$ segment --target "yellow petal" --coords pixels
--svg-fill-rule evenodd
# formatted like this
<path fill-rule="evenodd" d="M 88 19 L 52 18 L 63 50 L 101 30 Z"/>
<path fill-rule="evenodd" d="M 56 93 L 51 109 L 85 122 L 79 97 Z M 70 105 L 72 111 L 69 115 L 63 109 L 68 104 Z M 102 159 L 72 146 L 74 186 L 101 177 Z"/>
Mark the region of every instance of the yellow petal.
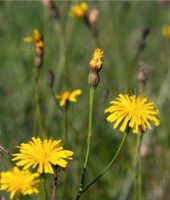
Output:
<path fill-rule="evenodd" d="M 33 38 L 31 37 L 26 37 L 22 40 L 24 40 L 24 42 L 33 42 Z"/>

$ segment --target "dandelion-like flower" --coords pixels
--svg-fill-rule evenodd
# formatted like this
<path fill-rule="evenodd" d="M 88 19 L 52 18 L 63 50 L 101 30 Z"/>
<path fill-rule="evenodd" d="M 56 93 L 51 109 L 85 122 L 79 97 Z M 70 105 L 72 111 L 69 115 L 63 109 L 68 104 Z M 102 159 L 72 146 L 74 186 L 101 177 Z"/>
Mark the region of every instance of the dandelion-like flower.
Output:
<path fill-rule="evenodd" d="M 170 25 L 165 25 L 163 26 L 161 32 L 162 30 L 162 35 L 165 37 L 170 37 Z"/>
<path fill-rule="evenodd" d="M 10 192 L 10 199 L 15 199 L 13 198 L 17 195 L 23 194 L 21 195 L 30 195 L 34 193 L 38 193 L 38 189 L 37 189 L 39 181 L 37 178 L 38 178 L 39 174 L 37 173 L 32 173 L 27 170 L 21 170 L 17 167 L 13 167 L 10 171 L 5 172 L 1 172 L 0 175 L 1 175 L 0 190 L 5 190 L 8 192 Z"/>
<path fill-rule="evenodd" d="M 71 7 L 71 15 L 77 18 L 81 19 L 86 17 L 88 10 L 88 6 L 86 2 L 82 2 L 82 3 L 74 5 Z"/>
<path fill-rule="evenodd" d="M 128 126 L 133 129 L 133 133 L 137 133 L 139 132 L 139 128 L 140 126 L 144 132 L 147 128 L 151 129 L 151 127 L 150 123 L 153 122 L 155 126 L 159 126 L 160 122 L 157 116 L 158 109 L 155 107 L 153 102 L 148 101 L 148 99 L 143 97 L 133 95 L 131 96 L 127 94 L 119 94 L 115 101 L 111 101 L 112 106 L 111 106 L 105 110 L 105 113 L 110 113 L 110 114 L 107 118 L 108 122 L 114 123 L 114 128 L 117 128 L 120 124 L 120 131 L 123 132 L 125 131 L 127 126 Z"/>
<path fill-rule="evenodd" d="M 20 151 L 20 153 L 13 154 L 13 161 L 17 161 L 17 166 L 23 166 L 23 169 L 27 169 L 30 167 L 34 168 L 38 167 L 37 171 L 40 173 L 49 173 L 53 174 L 53 170 L 52 165 L 56 165 L 62 168 L 66 168 L 68 164 L 67 160 L 71 160 L 73 155 L 73 152 L 68 150 L 63 150 L 63 146 L 60 140 L 45 139 L 43 140 L 39 138 L 32 137 L 31 141 L 27 143 L 23 143 L 19 146 L 18 147 Z"/>
<path fill-rule="evenodd" d="M 94 70 L 95 71 L 99 71 L 101 69 L 103 62 L 103 57 L 104 53 L 102 49 L 98 48 L 96 48 L 93 55 L 92 59 L 90 61 L 90 69 Z"/>
<path fill-rule="evenodd" d="M 76 102 L 76 100 L 77 102 L 76 97 L 82 94 L 82 91 L 79 89 L 72 91 L 66 91 L 62 93 L 55 96 L 56 98 L 60 100 L 60 106 L 63 107 L 61 106 L 65 106 L 68 104 L 66 103 L 72 102 Z"/>

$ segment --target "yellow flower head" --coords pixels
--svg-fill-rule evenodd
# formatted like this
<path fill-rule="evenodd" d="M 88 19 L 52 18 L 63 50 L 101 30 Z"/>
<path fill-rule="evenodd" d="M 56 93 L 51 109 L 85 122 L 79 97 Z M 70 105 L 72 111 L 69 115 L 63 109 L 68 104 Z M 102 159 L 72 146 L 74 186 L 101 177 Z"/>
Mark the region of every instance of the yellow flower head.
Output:
<path fill-rule="evenodd" d="M 139 128 L 140 126 L 144 132 L 147 128 L 151 129 L 150 121 L 151 122 L 152 122 L 157 126 L 161 123 L 157 117 L 157 115 L 158 109 L 155 107 L 153 102 L 149 102 L 147 98 L 145 98 L 138 96 L 138 97 L 134 95 L 131 96 L 127 94 L 119 94 L 115 101 L 111 101 L 112 106 L 105 110 L 105 113 L 109 112 L 110 114 L 107 118 L 108 122 L 114 123 L 114 128 L 117 128 L 119 124 L 120 126 L 120 131 L 123 132 L 125 131 L 127 126 L 128 126 L 133 129 L 133 133 L 137 133 L 139 132 Z"/>
<path fill-rule="evenodd" d="M 170 25 L 166 25 L 162 27 L 162 35 L 165 37 L 170 37 Z"/>
<path fill-rule="evenodd" d="M 77 4 L 71 7 L 71 15 L 77 18 L 83 19 L 81 18 L 83 18 L 87 15 L 88 7 L 87 3 L 85 2 L 81 2 L 83 3 Z"/>
<path fill-rule="evenodd" d="M 103 57 L 104 53 L 102 49 L 98 48 L 96 48 L 94 52 L 93 57 L 90 61 L 90 69 L 97 71 L 99 71 L 101 69 L 103 62 Z"/>
<path fill-rule="evenodd" d="M 59 95 L 56 95 L 55 97 L 60 100 L 60 106 L 64 106 L 67 105 L 68 102 L 76 102 L 77 100 L 76 101 L 76 96 L 78 96 L 82 94 L 82 91 L 79 89 L 72 91 L 66 91 Z"/>
<path fill-rule="evenodd" d="M 35 49 L 36 55 L 40 56 L 40 58 L 43 54 L 44 50 L 44 42 L 41 34 L 38 29 L 34 29 L 33 32 L 33 36 L 29 37 L 25 37 L 24 40 L 26 42 L 34 42 L 35 44 Z"/>
<path fill-rule="evenodd" d="M 38 193 L 38 189 L 37 188 L 39 180 L 36 178 L 40 175 L 37 173 L 31 173 L 27 170 L 19 170 L 16 166 L 9 171 L 0 173 L 1 177 L 0 191 L 1 190 L 5 190 L 9 192 L 10 192 L 10 199 L 12 199 L 16 196 L 15 195 L 21 194 L 24 195 L 30 195 L 33 193 Z"/>
<path fill-rule="evenodd" d="M 42 40 L 42 36 L 38 29 L 33 29 L 33 35 L 29 37 L 25 37 L 24 40 L 26 42 L 37 42 L 41 40 Z"/>
<path fill-rule="evenodd" d="M 49 173 L 53 174 L 53 170 L 52 165 L 56 165 L 61 167 L 62 168 L 66 168 L 68 164 L 67 160 L 71 160 L 73 155 L 73 152 L 68 150 L 63 150 L 63 146 L 61 142 L 61 140 L 57 140 L 47 139 L 42 140 L 38 138 L 33 137 L 30 142 L 26 143 L 23 143 L 18 147 L 21 153 L 13 154 L 14 159 L 13 157 L 12 161 L 17 161 L 17 166 L 24 166 L 24 169 L 28 169 L 30 167 L 34 168 L 38 167 L 37 171 L 40 173 Z"/>

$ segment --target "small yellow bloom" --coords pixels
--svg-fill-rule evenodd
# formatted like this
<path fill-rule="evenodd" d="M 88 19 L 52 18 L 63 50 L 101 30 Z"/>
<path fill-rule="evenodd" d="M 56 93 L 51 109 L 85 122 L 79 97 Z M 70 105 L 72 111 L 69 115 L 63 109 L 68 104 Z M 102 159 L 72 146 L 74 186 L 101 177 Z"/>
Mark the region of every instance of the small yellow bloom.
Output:
<path fill-rule="evenodd" d="M 120 131 L 123 132 L 125 131 L 127 126 L 128 126 L 133 129 L 133 133 L 137 133 L 139 132 L 139 128 L 140 126 L 144 132 L 147 128 L 151 129 L 150 121 L 151 122 L 152 122 L 157 126 L 161 123 L 157 117 L 157 115 L 158 109 L 155 107 L 153 102 L 149 102 L 147 98 L 145 98 L 138 96 L 138 97 L 134 95 L 131 96 L 127 94 L 119 94 L 119 95 L 116 99 L 116 100 L 109 102 L 113 105 L 109 107 L 109 108 L 105 110 L 105 113 L 110 113 L 110 114 L 107 118 L 108 122 L 114 123 L 114 129 L 118 127 L 120 124 Z"/>
<path fill-rule="evenodd" d="M 36 178 L 40 175 L 37 173 L 31 173 L 27 170 L 19 170 L 16 166 L 9 171 L 0 173 L 1 178 L 0 181 L 0 190 L 5 190 L 8 192 L 10 192 L 10 199 L 14 199 L 15 195 L 20 195 L 18 194 L 26 195 L 30 195 L 33 193 L 38 193 L 38 189 L 37 188 L 39 180 Z"/>
<path fill-rule="evenodd" d="M 24 40 L 26 42 L 37 42 L 41 40 L 42 40 L 42 36 L 38 29 L 33 29 L 33 36 L 29 37 L 25 37 Z"/>
<path fill-rule="evenodd" d="M 87 3 L 85 2 L 81 2 L 83 3 L 77 4 L 71 7 L 71 15 L 77 18 L 83 19 L 81 18 L 83 18 L 87 15 L 88 7 Z"/>
<path fill-rule="evenodd" d="M 162 27 L 162 35 L 165 37 L 170 37 L 170 25 L 166 25 Z"/>
<path fill-rule="evenodd" d="M 101 69 L 103 62 L 103 57 L 104 53 L 102 49 L 98 48 L 96 48 L 94 52 L 93 57 L 90 61 L 90 69 L 97 71 L 99 71 Z"/>
<path fill-rule="evenodd" d="M 66 91 L 59 95 L 54 96 L 58 99 L 60 99 L 60 106 L 64 106 L 69 102 L 76 102 L 77 100 L 76 101 L 76 96 L 78 96 L 82 94 L 82 91 L 79 89 L 72 91 Z"/>
<path fill-rule="evenodd" d="M 73 152 L 68 150 L 63 150 L 63 146 L 61 142 L 61 140 L 57 140 L 47 139 L 42 140 L 38 138 L 33 137 L 31 141 L 27 143 L 23 143 L 18 147 L 20 151 L 20 153 L 14 154 L 13 155 L 14 158 L 11 160 L 15 161 L 19 161 L 15 164 L 17 164 L 17 166 L 24 166 L 24 169 L 28 169 L 30 167 L 34 168 L 38 167 L 37 171 L 40 173 L 49 173 L 54 174 L 53 170 L 52 165 L 56 165 L 61 167 L 62 168 L 66 168 L 68 164 L 67 160 L 71 160 L 73 155 Z"/>
<path fill-rule="evenodd" d="M 33 36 L 29 37 L 25 37 L 24 40 L 26 42 L 34 42 L 35 44 L 35 50 L 36 54 L 38 57 L 42 57 L 42 56 L 44 52 L 44 43 L 41 33 L 40 34 L 39 30 L 35 29 L 33 31 Z"/>

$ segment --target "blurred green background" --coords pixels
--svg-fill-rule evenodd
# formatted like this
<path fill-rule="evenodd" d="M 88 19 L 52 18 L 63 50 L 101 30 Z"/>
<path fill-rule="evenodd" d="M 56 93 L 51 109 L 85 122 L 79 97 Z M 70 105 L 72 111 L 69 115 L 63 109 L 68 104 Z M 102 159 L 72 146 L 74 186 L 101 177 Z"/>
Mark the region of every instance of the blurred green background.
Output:
<path fill-rule="evenodd" d="M 54 92 L 58 93 L 67 90 L 72 90 L 80 88 L 83 92 L 76 104 L 70 104 L 68 116 L 69 120 L 69 144 L 65 147 L 75 151 L 74 160 L 70 163 L 68 171 L 71 180 L 67 186 L 68 197 L 64 200 L 74 199 L 78 188 L 86 144 L 88 121 L 88 92 L 89 88 L 87 82 L 89 61 L 95 48 L 100 46 L 104 51 L 104 63 L 100 75 L 100 83 L 96 90 L 92 147 L 88 169 L 87 182 L 91 180 L 103 169 L 112 157 L 120 141 L 122 135 L 117 130 L 113 130 L 111 125 L 107 123 L 104 111 L 108 106 L 110 101 L 120 93 L 128 92 L 138 94 L 139 83 L 136 77 L 141 62 L 145 63 L 148 73 L 148 80 L 146 86 L 145 95 L 159 107 L 159 115 L 161 122 L 159 127 L 147 132 L 144 137 L 143 145 L 150 153 L 143 156 L 142 160 L 143 200 L 157 200 L 170 199 L 170 118 L 169 95 L 170 75 L 170 38 L 163 37 L 161 33 L 162 26 L 170 23 L 170 4 L 165 4 L 155 1 L 88 1 L 89 9 L 95 8 L 99 9 L 98 27 L 98 37 L 94 37 L 83 21 L 70 16 L 70 7 L 78 1 L 54 1 L 60 12 L 60 22 L 56 22 L 52 17 L 48 9 L 39 1 L 0 1 L 0 8 L 0 103 L 0 143 L 12 153 L 16 151 L 15 146 L 40 133 L 34 133 L 35 93 L 34 85 L 35 69 L 33 64 L 34 56 L 34 45 L 22 42 L 24 37 L 32 35 L 33 28 L 39 29 L 43 34 L 45 45 L 45 50 L 43 66 L 41 70 L 41 106 L 44 128 L 48 137 L 61 139 L 63 130 L 63 113 L 52 97 L 47 81 L 48 70 L 53 70 L 55 74 Z M 132 177 L 131 173 L 136 135 L 130 134 L 123 150 L 117 161 L 110 171 L 82 197 L 82 199 L 97 200 L 119 200 L 132 199 Z M 150 33 L 146 40 L 146 46 L 143 50 L 138 51 L 144 28 L 150 28 Z M 9 170 L 13 164 L 8 156 L 2 156 L 0 170 Z M 61 172 L 59 179 L 57 197 L 61 200 L 62 186 L 62 177 L 65 172 Z M 59 32 L 56 28 L 57 23 L 61 25 Z M 1 192 L 0 197 L 7 196 L 5 192 Z M 51 183 L 49 183 L 49 193 L 51 188 Z M 34 195 L 31 199 L 37 199 Z"/>

